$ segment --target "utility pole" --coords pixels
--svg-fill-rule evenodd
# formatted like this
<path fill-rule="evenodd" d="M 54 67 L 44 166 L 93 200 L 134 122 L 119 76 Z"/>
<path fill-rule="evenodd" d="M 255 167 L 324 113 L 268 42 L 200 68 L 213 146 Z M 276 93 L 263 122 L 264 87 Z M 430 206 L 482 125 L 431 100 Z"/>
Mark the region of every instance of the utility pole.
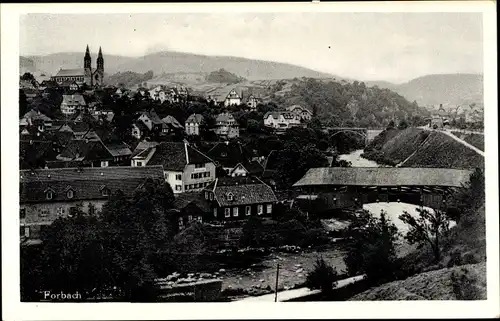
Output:
<path fill-rule="evenodd" d="M 275 290 L 275 302 L 277 302 L 278 289 L 278 285 L 279 271 L 279 262 L 277 265 L 276 279 Z"/>

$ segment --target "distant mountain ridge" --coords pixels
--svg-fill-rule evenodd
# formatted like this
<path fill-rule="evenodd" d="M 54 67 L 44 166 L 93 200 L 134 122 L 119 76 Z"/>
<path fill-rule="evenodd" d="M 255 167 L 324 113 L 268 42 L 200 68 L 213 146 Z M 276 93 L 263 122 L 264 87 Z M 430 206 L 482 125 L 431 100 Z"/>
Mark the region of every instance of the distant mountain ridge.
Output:
<path fill-rule="evenodd" d="M 202 72 L 209 73 L 222 68 L 232 73 L 250 80 L 284 79 L 297 77 L 326 78 L 335 77 L 333 75 L 290 64 L 268 61 L 226 56 L 209 56 L 196 54 L 165 51 L 138 57 L 129 57 L 114 55 L 109 55 L 104 52 L 105 68 L 106 73 L 111 74 L 128 71 L 142 73 L 153 70 L 155 74 L 185 72 Z M 40 56 L 20 56 L 20 71 L 39 71 L 54 75 L 61 68 L 83 68 L 83 52 L 66 52 Z M 94 52 L 91 56 L 94 67 L 97 56 Z"/>
<path fill-rule="evenodd" d="M 418 104 L 423 106 L 443 104 L 444 105 L 457 105 L 475 103 L 483 103 L 483 75 L 479 74 L 467 74 L 440 74 L 428 75 L 416 78 L 408 82 L 401 84 L 395 84 L 385 81 L 368 81 L 364 83 L 369 86 L 377 86 L 381 88 L 386 88 L 395 91 L 406 98 L 410 101 L 416 100 Z"/>

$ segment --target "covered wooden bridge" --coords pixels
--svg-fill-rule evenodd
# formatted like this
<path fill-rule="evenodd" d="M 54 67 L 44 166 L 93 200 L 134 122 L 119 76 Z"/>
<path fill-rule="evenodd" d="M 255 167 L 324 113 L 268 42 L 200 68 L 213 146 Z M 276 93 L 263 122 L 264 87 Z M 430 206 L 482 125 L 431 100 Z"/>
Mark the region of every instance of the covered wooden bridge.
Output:
<path fill-rule="evenodd" d="M 471 170 L 465 170 L 438 168 L 388 168 L 366 167 L 332 167 L 328 168 L 312 168 L 297 182 L 293 186 L 300 192 L 299 200 L 315 201 L 321 198 L 325 206 L 331 209 L 358 208 L 367 203 L 382 202 L 401 202 L 425 206 L 433 208 L 440 208 L 447 206 L 447 200 L 454 190 L 461 188 L 467 183 L 472 172 Z"/>

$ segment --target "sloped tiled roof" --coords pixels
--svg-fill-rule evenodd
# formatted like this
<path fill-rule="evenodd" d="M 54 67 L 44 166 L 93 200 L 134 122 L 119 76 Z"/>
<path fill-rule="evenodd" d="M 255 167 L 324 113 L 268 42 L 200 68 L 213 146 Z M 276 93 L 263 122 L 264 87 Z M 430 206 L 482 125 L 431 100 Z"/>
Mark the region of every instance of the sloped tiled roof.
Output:
<path fill-rule="evenodd" d="M 68 168 L 29 170 L 20 170 L 20 199 L 21 203 L 32 202 L 42 202 L 47 201 L 51 202 L 62 201 L 67 201 L 67 191 L 71 188 L 74 192 L 74 196 L 71 201 L 94 199 L 107 199 L 107 196 L 103 196 L 101 190 L 106 187 L 110 193 L 120 190 L 128 197 L 132 197 L 134 193 L 148 178 L 164 180 L 162 166 L 147 166 L 145 167 L 110 167 Z M 53 200 L 46 200 L 46 193 L 49 189 L 53 191 Z"/>
<path fill-rule="evenodd" d="M 162 123 L 163 122 L 168 125 L 174 128 L 180 129 L 181 128 L 185 128 L 172 116 L 168 115 L 162 119 Z"/>
<path fill-rule="evenodd" d="M 251 157 L 252 153 L 245 148 L 240 142 L 219 142 L 208 151 L 206 155 L 224 167 L 233 167 L 240 163 L 246 163 Z"/>
<path fill-rule="evenodd" d="M 152 123 L 157 125 L 162 124 L 162 120 L 160 118 L 154 110 L 150 110 L 152 111 L 147 111 L 142 113 L 141 116 L 144 115 L 148 117 L 151 121 Z"/>
<path fill-rule="evenodd" d="M 52 119 L 37 110 L 33 109 L 31 109 L 31 110 L 24 114 L 25 115 L 21 118 L 24 119 L 40 120 L 47 121 L 51 121 Z"/>
<path fill-rule="evenodd" d="M 236 122 L 236 121 L 233 115 L 229 113 L 221 113 L 216 117 L 216 121 L 217 123 L 221 122 L 225 123 L 226 122 Z"/>
<path fill-rule="evenodd" d="M 132 151 L 130 149 L 127 145 L 123 143 L 118 143 L 120 144 L 105 144 L 105 146 L 110 153 L 113 157 L 126 156 L 130 156 L 132 155 Z"/>
<path fill-rule="evenodd" d="M 56 77 L 61 76 L 61 77 L 66 76 L 84 76 L 85 74 L 85 69 L 83 68 L 78 68 L 74 69 L 60 69 L 56 75 L 55 75 Z"/>
<path fill-rule="evenodd" d="M 200 124 L 204 121 L 204 117 L 200 114 L 192 114 L 187 118 L 186 123 L 195 123 Z"/>
<path fill-rule="evenodd" d="M 331 185 L 370 186 L 433 186 L 460 187 L 469 180 L 471 171 L 467 170 L 450 169 L 442 168 L 387 168 L 357 167 L 355 168 L 332 167 L 328 168 L 312 168 L 297 182 L 292 186 Z"/>
<path fill-rule="evenodd" d="M 182 193 L 176 196 L 173 206 L 177 209 L 181 210 L 186 208 L 191 205 L 193 205 L 197 207 L 204 212 L 210 212 L 211 208 L 209 203 L 204 197 L 203 193 L 197 192 L 185 192 L 187 193 Z"/>
<path fill-rule="evenodd" d="M 278 202 L 272 188 L 257 178 L 249 177 L 222 177 L 216 179 L 216 181 L 207 186 L 204 190 L 210 190 L 214 192 L 215 199 L 221 207 L 230 206 L 235 206 L 256 204 L 271 203 Z M 232 201 L 228 199 L 228 194 L 230 193 L 234 196 Z"/>
<path fill-rule="evenodd" d="M 200 164 L 212 162 L 210 158 L 188 144 L 184 142 L 163 142 L 155 147 L 155 152 L 148 163 L 148 165 L 162 165 L 165 170 L 183 171 L 187 164 Z"/>
<path fill-rule="evenodd" d="M 89 141 L 79 139 L 81 140 L 74 140 L 70 141 L 66 147 L 61 153 L 58 157 L 59 159 L 70 160 L 109 160 L 113 157 L 101 141 Z"/>
<path fill-rule="evenodd" d="M 83 96 L 79 94 L 75 94 L 73 95 L 63 95 L 63 99 L 62 104 L 77 105 L 85 105 L 85 101 Z"/>

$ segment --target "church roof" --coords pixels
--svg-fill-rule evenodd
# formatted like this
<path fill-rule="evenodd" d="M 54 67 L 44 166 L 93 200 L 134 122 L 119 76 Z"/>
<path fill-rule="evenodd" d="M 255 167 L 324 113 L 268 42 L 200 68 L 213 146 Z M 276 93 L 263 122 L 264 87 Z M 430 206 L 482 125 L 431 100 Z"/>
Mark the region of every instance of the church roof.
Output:
<path fill-rule="evenodd" d="M 84 76 L 85 74 L 85 69 L 83 68 L 79 68 L 75 69 L 60 69 L 56 75 L 55 75 L 56 77 L 65 76 Z"/>

